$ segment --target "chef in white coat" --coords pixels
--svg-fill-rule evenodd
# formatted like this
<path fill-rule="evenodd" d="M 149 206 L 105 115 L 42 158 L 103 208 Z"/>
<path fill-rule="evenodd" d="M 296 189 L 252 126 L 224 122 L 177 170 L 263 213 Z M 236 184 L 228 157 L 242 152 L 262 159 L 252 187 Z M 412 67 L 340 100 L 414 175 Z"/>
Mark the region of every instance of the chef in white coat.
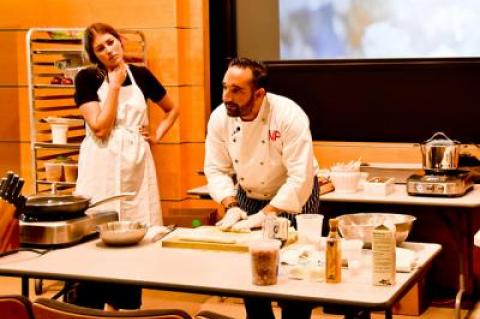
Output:
<path fill-rule="evenodd" d="M 267 75 L 266 69 L 261 63 L 245 58 L 235 58 L 230 63 L 223 79 L 223 103 L 212 112 L 208 125 L 204 170 L 208 181 L 208 187 L 211 197 L 226 208 L 226 215 L 216 224 L 223 230 L 243 231 L 261 226 L 267 214 L 285 215 L 295 225 L 294 215 L 300 213 L 318 213 L 319 205 L 319 186 L 316 176 L 318 165 L 314 156 L 308 117 L 296 103 L 285 97 L 267 92 L 265 87 Z M 265 319 L 274 318 L 269 300 L 257 298 L 245 298 L 248 319 L 260 318 Z M 287 303 L 282 304 L 282 318 L 310 318 L 311 308 L 305 303 Z"/>
<path fill-rule="evenodd" d="M 119 212 L 119 220 L 137 221 L 152 225 L 162 224 L 162 219 L 155 167 L 149 143 L 159 142 L 173 124 L 179 114 L 179 108 L 172 102 L 165 89 L 150 71 L 146 67 L 125 64 L 121 35 L 112 27 L 102 23 L 95 23 L 85 29 L 85 49 L 91 61 L 95 66 L 81 70 L 75 78 L 75 100 L 86 122 L 86 135 L 80 147 L 78 180 L 75 193 L 90 197 L 94 201 L 113 195 L 125 192 L 136 193 L 132 197 L 119 201 L 103 205 L 102 209 L 112 209 Z M 77 304 L 97 308 L 103 308 L 104 302 L 115 308 L 133 309 L 141 306 L 141 289 L 135 287 L 86 283 L 77 288 Z M 159 124 L 152 136 L 148 133 L 147 98 L 159 105 L 165 113 L 165 117 Z"/>

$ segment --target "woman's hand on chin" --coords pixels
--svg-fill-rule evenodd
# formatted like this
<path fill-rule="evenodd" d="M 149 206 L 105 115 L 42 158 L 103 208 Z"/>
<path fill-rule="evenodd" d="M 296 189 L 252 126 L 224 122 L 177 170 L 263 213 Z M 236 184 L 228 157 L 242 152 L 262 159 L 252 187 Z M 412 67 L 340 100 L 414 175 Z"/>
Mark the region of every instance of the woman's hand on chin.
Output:
<path fill-rule="evenodd" d="M 118 64 L 115 68 L 108 71 L 108 75 L 109 85 L 118 88 L 120 88 L 124 82 L 126 78 L 127 74 L 127 69 L 125 63 Z"/>

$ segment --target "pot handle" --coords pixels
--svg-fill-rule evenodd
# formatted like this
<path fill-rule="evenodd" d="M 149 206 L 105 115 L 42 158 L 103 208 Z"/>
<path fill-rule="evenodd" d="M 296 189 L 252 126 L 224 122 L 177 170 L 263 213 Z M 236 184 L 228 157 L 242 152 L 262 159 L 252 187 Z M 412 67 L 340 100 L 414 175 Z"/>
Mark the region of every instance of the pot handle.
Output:
<path fill-rule="evenodd" d="M 433 141 L 437 139 L 438 137 L 442 137 L 442 139 L 456 144 L 460 144 L 460 142 L 459 141 L 450 139 L 444 132 L 438 131 L 440 132 L 437 132 L 430 138 L 423 143 L 428 143 Z"/>
<path fill-rule="evenodd" d="M 93 203 L 88 206 L 88 209 L 92 208 L 104 203 L 128 197 L 134 196 L 137 194 L 134 192 L 125 192 L 116 195 L 110 196 L 106 198 L 100 200 Z"/>

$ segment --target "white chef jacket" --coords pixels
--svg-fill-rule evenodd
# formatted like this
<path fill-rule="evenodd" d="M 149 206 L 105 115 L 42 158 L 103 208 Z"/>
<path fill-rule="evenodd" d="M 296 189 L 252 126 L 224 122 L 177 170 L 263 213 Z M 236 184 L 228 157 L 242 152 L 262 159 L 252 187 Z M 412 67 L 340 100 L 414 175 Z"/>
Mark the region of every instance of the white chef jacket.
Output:
<path fill-rule="evenodd" d="M 210 194 L 214 200 L 220 203 L 226 197 L 236 195 L 236 189 L 232 177 L 235 173 L 239 184 L 246 192 L 249 198 L 264 200 L 270 200 L 271 205 L 284 211 L 292 213 L 299 213 L 311 194 L 314 178 L 318 171 L 318 165 L 313 153 L 312 139 L 307 115 L 296 103 L 285 97 L 267 92 L 258 115 L 253 121 L 243 121 L 238 117 L 228 117 L 224 103 L 212 112 L 208 125 L 204 171 L 208 181 L 208 187 Z"/>

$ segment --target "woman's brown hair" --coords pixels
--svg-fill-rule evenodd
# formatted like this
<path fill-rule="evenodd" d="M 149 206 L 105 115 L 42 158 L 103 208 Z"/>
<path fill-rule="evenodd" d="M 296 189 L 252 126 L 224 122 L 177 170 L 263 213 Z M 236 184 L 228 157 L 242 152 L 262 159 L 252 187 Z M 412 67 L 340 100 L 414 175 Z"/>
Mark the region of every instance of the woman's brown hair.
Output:
<path fill-rule="evenodd" d="M 121 42 L 121 37 L 117 30 L 116 30 L 111 26 L 107 24 L 103 23 L 94 23 L 86 28 L 84 32 L 84 47 L 90 61 L 95 64 L 100 68 L 104 69 L 103 65 L 98 59 L 95 53 L 93 45 L 95 35 L 100 34 L 111 34 Z"/>

